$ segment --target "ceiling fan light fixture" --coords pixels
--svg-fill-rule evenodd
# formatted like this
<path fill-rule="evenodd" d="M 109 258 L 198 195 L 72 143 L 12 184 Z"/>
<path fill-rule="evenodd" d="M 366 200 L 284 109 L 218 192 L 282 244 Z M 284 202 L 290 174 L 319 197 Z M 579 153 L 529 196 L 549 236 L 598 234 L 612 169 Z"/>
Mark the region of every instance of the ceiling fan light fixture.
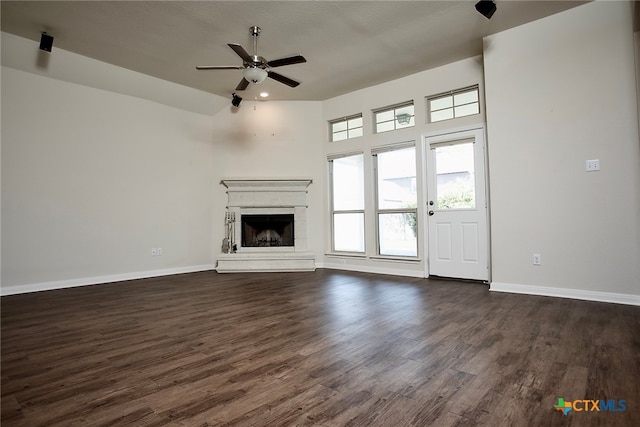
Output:
<path fill-rule="evenodd" d="M 267 71 L 261 68 L 251 67 L 244 70 L 244 78 L 248 81 L 257 84 L 262 82 L 266 79 L 268 75 Z"/>

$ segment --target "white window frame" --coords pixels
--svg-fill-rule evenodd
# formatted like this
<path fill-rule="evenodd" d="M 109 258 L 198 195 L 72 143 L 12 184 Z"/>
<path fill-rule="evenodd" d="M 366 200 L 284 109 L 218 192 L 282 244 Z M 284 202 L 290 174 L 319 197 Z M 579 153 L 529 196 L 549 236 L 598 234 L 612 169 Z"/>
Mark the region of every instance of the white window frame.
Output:
<path fill-rule="evenodd" d="M 448 120 L 452 120 L 457 118 L 480 114 L 480 100 L 479 85 L 475 85 L 425 97 L 427 116 L 427 123 L 435 123 Z M 476 93 L 476 101 L 469 103 L 456 103 L 456 95 L 459 95 L 474 92 Z M 451 98 L 451 106 L 444 108 L 433 110 L 431 106 L 432 101 L 442 100 L 446 98 Z M 477 104 L 477 112 L 468 114 L 456 114 L 457 108 Z M 451 110 L 453 116 L 451 117 L 435 120 L 433 120 L 432 116 L 434 112 L 446 111 L 444 110 Z"/>
<path fill-rule="evenodd" d="M 352 254 L 362 256 L 366 254 L 366 232 L 363 234 L 362 251 L 350 251 L 336 250 L 335 245 L 335 226 L 334 221 L 336 214 L 362 214 L 364 231 L 366 228 L 366 222 L 365 203 L 363 203 L 362 209 L 340 210 L 336 210 L 334 204 L 334 195 L 333 191 L 334 185 L 333 161 L 342 158 L 354 156 L 362 156 L 363 166 L 364 167 L 364 152 L 351 152 L 353 153 L 348 153 L 329 156 L 327 157 L 329 172 L 329 194 L 330 216 L 331 248 L 331 253 L 348 254 Z M 366 178 L 365 172 L 363 169 L 363 183 Z M 363 201 L 365 196 L 363 187 Z"/>
<path fill-rule="evenodd" d="M 373 110 L 372 109 L 373 117 L 374 133 L 378 134 L 416 126 L 415 125 L 415 111 L 414 100 L 409 101 Z M 403 114 L 398 115 L 397 110 L 408 107 L 413 107 L 413 112 L 406 119 L 409 124 L 413 119 L 413 123 L 406 126 L 399 126 L 404 117 Z M 379 115 L 393 111 L 393 118 L 390 120 L 378 121 Z M 383 130 L 379 130 L 379 125 L 383 123 L 390 123 L 393 122 L 393 129 Z"/>
<path fill-rule="evenodd" d="M 371 152 L 373 159 L 373 165 L 374 171 L 373 175 L 375 194 L 375 211 L 376 233 L 376 253 L 378 257 L 408 259 L 418 259 L 420 251 L 420 238 L 418 230 L 416 230 L 416 256 L 411 256 L 383 254 L 381 252 L 380 223 L 380 214 L 395 214 L 414 213 L 416 220 L 416 228 L 419 228 L 419 219 L 417 202 L 415 208 L 380 208 L 380 195 L 378 185 L 378 155 L 396 150 L 401 150 L 410 148 L 414 149 L 416 165 L 416 187 L 417 185 L 417 148 L 414 140 L 409 142 L 399 143 L 391 145 L 373 148 Z"/>
<path fill-rule="evenodd" d="M 362 113 L 358 113 L 353 115 L 337 119 L 331 120 L 328 122 L 329 126 L 329 136 L 330 142 L 337 142 L 360 137 L 364 134 L 363 122 L 362 117 L 363 119 Z M 345 129 L 337 132 L 334 130 L 334 126 L 341 123 L 345 123 Z M 351 122 L 355 119 L 360 119 L 360 126 L 349 127 Z M 346 132 L 346 137 L 339 139 L 335 139 L 335 135 L 342 132 Z M 361 129 L 360 135 L 350 136 L 351 131 L 355 130 L 357 129 Z"/>

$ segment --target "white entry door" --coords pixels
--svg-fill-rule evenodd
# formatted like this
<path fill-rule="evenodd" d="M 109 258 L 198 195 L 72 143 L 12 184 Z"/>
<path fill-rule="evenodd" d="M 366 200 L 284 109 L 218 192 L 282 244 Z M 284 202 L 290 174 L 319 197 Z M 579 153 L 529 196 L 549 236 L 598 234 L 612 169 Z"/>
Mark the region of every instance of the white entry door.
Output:
<path fill-rule="evenodd" d="M 484 138 L 484 128 L 425 137 L 427 195 L 425 196 L 428 228 L 428 275 L 488 281 L 489 277 L 489 258 L 485 169 Z"/>

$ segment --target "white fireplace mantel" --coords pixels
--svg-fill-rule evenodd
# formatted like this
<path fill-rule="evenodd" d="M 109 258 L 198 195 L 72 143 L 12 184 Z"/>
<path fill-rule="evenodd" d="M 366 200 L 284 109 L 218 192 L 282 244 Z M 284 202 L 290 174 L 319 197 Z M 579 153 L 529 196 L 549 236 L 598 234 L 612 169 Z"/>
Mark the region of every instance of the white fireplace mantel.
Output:
<path fill-rule="evenodd" d="M 312 183 L 312 179 L 308 178 L 266 178 L 262 179 L 258 178 L 226 178 L 221 180 L 221 184 L 230 189 L 251 188 L 257 191 L 262 188 L 269 188 L 269 189 L 281 187 L 284 189 L 302 188 L 304 190 Z"/>
<path fill-rule="evenodd" d="M 306 199 L 307 187 L 312 183 L 311 179 L 303 178 L 301 179 L 225 179 L 221 180 L 221 184 L 227 187 L 228 201 L 227 207 L 231 209 L 235 207 L 243 208 L 286 207 L 307 207 Z"/>
<path fill-rule="evenodd" d="M 227 211 L 233 213 L 238 222 L 235 228 L 234 241 L 238 247 L 237 253 L 223 253 L 218 256 L 217 272 L 273 271 L 309 271 L 315 269 L 315 257 L 313 253 L 307 251 L 307 188 L 313 181 L 309 178 L 224 178 L 220 183 L 226 187 L 228 196 Z M 241 237 L 240 220 L 242 215 L 257 214 L 280 214 L 289 213 L 294 214 L 294 247 L 268 247 L 254 248 L 241 246 Z"/>

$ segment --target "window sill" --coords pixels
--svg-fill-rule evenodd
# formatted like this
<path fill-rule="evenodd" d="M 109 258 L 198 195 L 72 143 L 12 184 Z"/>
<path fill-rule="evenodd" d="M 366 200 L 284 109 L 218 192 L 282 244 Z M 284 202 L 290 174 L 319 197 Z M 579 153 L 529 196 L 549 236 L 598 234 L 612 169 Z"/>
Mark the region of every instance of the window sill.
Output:
<path fill-rule="evenodd" d="M 367 258 L 366 254 L 357 253 L 343 252 L 331 252 L 329 253 L 325 253 L 325 256 L 331 257 L 342 258 L 352 258 L 365 259 Z"/>
<path fill-rule="evenodd" d="M 343 252 L 345 253 L 337 252 L 324 253 L 325 256 L 333 258 L 340 258 L 365 259 L 370 259 L 374 261 L 382 261 L 403 262 L 413 264 L 421 262 L 421 258 L 415 257 L 410 257 L 379 255 L 368 256 L 365 254 Z"/>
<path fill-rule="evenodd" d="M 416 257 L 406 257 L 386 255 L 376 255 L 374 256 L 370 256 L 369 258 L 373 260 L 380 261 L 397 261 L 411 263 L 416 263 L 421 262 L 421 259 Z"/>

